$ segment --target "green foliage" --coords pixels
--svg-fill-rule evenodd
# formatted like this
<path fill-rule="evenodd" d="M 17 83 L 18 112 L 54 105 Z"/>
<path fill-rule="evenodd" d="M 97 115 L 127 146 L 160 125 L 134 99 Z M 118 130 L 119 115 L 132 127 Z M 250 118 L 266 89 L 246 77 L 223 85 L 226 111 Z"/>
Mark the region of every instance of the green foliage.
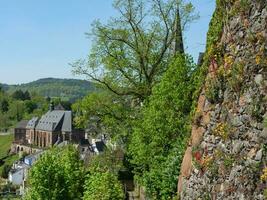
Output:
<path fill-rule="evenodd" d="M 209 27 L 210 25 L 209 30 L 207 34 L 207 40 L 206 49 L 208 49 L 215 45 L 219 40 L 221 37 L 224 23 L 225 23 L 224 19 L 225 13 L 225 1 L 223 0 L 216 0 L 216 9 L 212 17 Z"/>
<path fill-rule="evenodd" d="M 206 85 L 206 89 L 205 94 L 210 103 L 216 103 L 220 102 L 221 98 L 220 100 L 220 92 L 222 85 L 221 87 L 221 82 L 216 78 L 211 78 L 207 80 Z"/>
<path fill-rule="evenodd" d="M 123 200 L 125 199 L 124 194 L 121 183 L 120 183 L 115 175 L 110 172 L 106 171 L 106 172 L 95 171 L 91 174 L 87 175 L 84 188 L 84 195 L 83 200 L 93 200 L 97 199 L 102 200 Z"/>
<path fill-rule="evenodd" d="M 25 200 L 40 200 L 38 199 L 47 200 L 60 200 L 62 199 L 66 200 L 81 199 L 83 193 L 84 173 L 82 162 L 80 161 L 79 154 L 75 147 L 70 145 L 66 147 L 62 148 L 57 147 L 47 151 L 41 157 L 35 164 L 30 171 L 29 176 L 29 190 L 25 197 Z"/>
<path fill-rule="evenodd" d="M 8 166 L 12 166 L 14 162 L 18 160 L 19 158 L 19 156 L 15 154 L 11 154 L 13 155 L 6 155 L 6 157 L 0 161 L 4 163 L 5 164 L 1 165 L 2 163 L 0 165 L 0 172 L 3 172 L 3 168 Z M 5 177 L 7 174 L 7 170 L 5 173 Z"/>
<path fill-rule="evenodd" d="M 183 26 L 197 17 L 193 13 L 194 9 L 191 3 L 188 4 L 183 1 L 172 0 L 164 1 L 140 1 L 114 0 L 114 8 L 121 14 L 117 17 L 112 19 L 106 24 L 101 24 L 98 20 L 93 24 L 92 33 L 88 34 L 93 40 L 93 46 L 90 53 L 88 61 L 79 60 L 73 64 L 75 73 L 85 75 L 91 80 L 98 82 L 102 86 L 117 95 L 124 96 L 132 96 L 142 101 L 146 99 L 152 92 L 152 88 L 160 79 L 163 73 L 166 71 L 171 55 L 169 51 L 177 33 L 175 28 L 177 16 L 177 8 L 179 8 L 181 18 L 178 19 Z"/>
<path fill-rule="evenodd" d="M 96 171 L 100 171 L 103 172 L 108 171 L 116 175 L 118 175 L 119 171 L 123 168 L 123 164 L 122 162 L 123 158 L 123 154 L 122 150 L 119 149 L 111 150 L 107 148 L 106 148 L 104 152 L 98 155 L 96 155 L 89 161 L 88 166 L 89 170 L 92 172 Z"/>
<path fill-rule="evenodd" d="M 118 149 L 112 150 L 107 148 L 104 152 L 100 154 L 95 156 L 89 161 L 88 170 L 88 174 L 86 177 L 84 188 L 84 195 L 83 200 L 92 200 L 96 199 L 107 200 L 117 200 L 124 199 L 124 192 L 121 184 L 118 179 L 119 171 L 123 168 L 122 164 L 123 156 L 122 150 Z"/>
<path fill-rule="evenodd" d="M 189 117 L 192 100 L 192 93 L 194 89 L 191 82 L 192 71 L 195 67 L 192 63 L 191 59 L 185 56 L 178 56 L 170 65 L 167 71 L 164 75 L 160 83 L 153 88 L 153 92 L 147 104 L 142 109 L 143 116 L 140 120 L 133 134 L 130 146 L 130 151 L 132 158 L 132 163 L 135 167 L 136 179 L 144 185 L 148 194 L 150 194 L 152 199 L 169 199 L 176 194 L 177 178 L 185 146 L 184 139 L 186 139 L 189 131 L 188 127 Z"/>
<path fill-rule="evenodd" d="M 9 109 L 9 104 L 7 100 L 8 99 L 3 99 L 0 104 L 1 106 L 1 111 L 2 113 L 6 113 Z"/>
<path fill-rule="evenodd" d="M 12 134 L 8 134 L 10 135 L 0 135 L 0 159 L 2 159 L 4 157 L 8 155 L 10 148 L 11 145 L 14 138 L 14 135 Z"/>
<path fill-rule="evenodd" d="M 39 96 L 35 94 L 34 93 L 30 95 L 27 91 L 25 92 L 24 92 L 20 90 L 11 95 L 5 91 L 0 92 L 0 131 L 4 131 L 6 132 L 10 128 L 15 126 L 17 122 L 23 119 L 29 119 L 33 117 L 34 116 L 40 116 L 46 112 L 47 112 L 49 105 L 48 107 L 49 104 L 44 97 Z"/>
<path fill-rule="evenodd" d="M 30 95 L 28 91 L 23 92 L 22 90 L 16 90 L 12 95 L 12 97 L 16 100 L 22 100 L 22 101 L 26 100 L 30 100 Z"/>
<path fill-rule="evenodd" d="M 244 80 L 245 80 L 244 67 L 244 63 L 237 63 L 239 64 L 234 64 L 231 69 L 231 71 L 228 78 L 228 84 L 231 89 L 236 92 L 242 92 L 242 88 Z"/>
<path fill-rule="evenodd" d="M 227 3 L 223 0 L 216 0 L 216 8 L 213 15 L 209 25 L 209 29 L 207 34 L 206 51 L 204 56 L 203 63 L 201 67 L 196 70 L 198 71 L 194 74 L 193 79 L 194 84 L 196 87 L 196 89 L 193 95 L 194 99 L 194 101 L 192 105 L 192 109 L 193 111 L 196 106 L 197 100 L 205 82 L 206 77 L 208 72 L 208 69 L 211 63 L 211 62 L 215 62 L 219 65 L 222 59 L 222 57 L 224 50 L 222 46 L 220 44 L 220 39 L 222 35 L 223 31 L 223 27 L 225 23 L 226 19 L 225 13 L 226 11 L 226 7 Z"/>
<path fill-rule="evenodd" d="M 7 179 L 8 178 L 8 174 L 11 168 L 11 165 L 7 164 L 4 164 L 3 168 L 2 166 L 1 176 L 2 178 Z"/>
<path fill-rule="evenodd" d="M 107 135 L 108 133 L 110 137 L 115 140 L 120 144 L 126 144 L 129 135 L 131 131 L 131 125 L 136 115 L 131 107 L 130 102 L 125 101 L 125 99 L 118 96 L 115 96 L 109 92 L 104 91 L 97 93 L 93 93 L 89 95 L 80 101 L 76 102 L 72 107 L 73 111 L 75 112 L 75 116 L 74 121 L 77 126 L 82 128 L 86 128 L 95 122 L 91 119 L 96 117 L 99 118 L 99 121 L 96 128 L 96 134 L 104 130 Z"/>
<path fill-rule="evenodd" d="M 7 92 L 12 94 L 16 91 L 20 91 L 24 93 L 24 92 L 28 91 L 32 94 L 34 93 L 41 96 L 46 97 L 60 98 L 65 101 L 69 101 L 73 102 L 79 98 L 86 96 L 89 92 L 94 91 L 96 90 L 95 85 L 91 82 L 83 80 L 67 79 L 62 79 L 46 78 L 44 79 L 39 79 L 39 80 L 24 84 L 18 85 L 12 85 L 6 86 L 6 88 Z M 26 99 L 20 97 L 21 100 Z"/>

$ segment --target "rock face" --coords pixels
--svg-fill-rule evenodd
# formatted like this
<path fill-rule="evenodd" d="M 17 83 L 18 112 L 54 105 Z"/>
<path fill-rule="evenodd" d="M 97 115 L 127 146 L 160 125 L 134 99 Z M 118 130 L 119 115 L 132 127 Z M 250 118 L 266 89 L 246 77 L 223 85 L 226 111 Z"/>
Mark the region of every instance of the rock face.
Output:
<path fill-rule="evenodd" d="M 179 197 L 184 200 L 205 199 L 240 199 L 257 200 L 264 199 L 264 192 L 267 188 L 267 184 L 261 177 L 267 164 L 267 130 L 263 123 L 267 116 L 267 0 L 238 0 L 234 1 L 218 0 L 216 11 L 224 14 L 217 14 L 223 22 L 221 33 L 213 44 L 208 46 L 206 52 L 204 67 L 208 68 L 205 84 L 200 95 L 192 129 L 191 139 L 182 164 L 181 174 L 179 178 L 178 191 Z M 213 24 L 211 28 L 215 29 L 217 24 Z"/>

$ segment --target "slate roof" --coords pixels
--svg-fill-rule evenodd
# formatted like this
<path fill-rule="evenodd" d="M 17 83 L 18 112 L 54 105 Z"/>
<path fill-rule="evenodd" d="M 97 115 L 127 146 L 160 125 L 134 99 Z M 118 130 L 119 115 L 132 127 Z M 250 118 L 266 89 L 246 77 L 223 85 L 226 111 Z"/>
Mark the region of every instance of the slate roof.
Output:
<path fill-rule="evenodd" d="M 72 124 L 71 111 L 53 110 L 52 111 L 48 111 L 45 115 L 42 116 L 37 125 L 36 128 L 38 130 L 53 132 L 56 131 L 71 132 L 72 130 Z"/>
<path fill-rule="evenodd" d="M 40 151 L 33 154 L 29 154 L 31 155 L 25 156 L 24 160 L 25 159 L 38 159 L 40 156 L 41 155 L 45 152 L 44 151 Z"/>
<path fill-rule="evenodd" d="M 16 126 L 17 129 L 26 129 L 27 123 L 28 125 L 28 120 L 21 120 Z"/>
<path fill-rule="evenodd" d="M 37 117 L 33 117 L 28 123 L 26 127 L 28 129 L 34 129 L 36 126 L 38 122 L 39 118 Z"/>
<path fill-rule="evenodd" d="M 65 132 L 71 132 L 72 130 L 72 112 L 70 111 L 64 111 L 64 118 L 62 127 L 62 131 Z"/>

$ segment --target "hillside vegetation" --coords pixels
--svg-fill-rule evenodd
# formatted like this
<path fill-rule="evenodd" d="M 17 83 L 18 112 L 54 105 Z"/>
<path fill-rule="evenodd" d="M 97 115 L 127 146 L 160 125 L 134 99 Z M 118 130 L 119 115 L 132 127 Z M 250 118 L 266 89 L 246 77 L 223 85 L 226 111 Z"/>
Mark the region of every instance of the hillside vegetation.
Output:
<path fill-rule="evenodd" d="M 58 97 L 64 100 L 70 101 L 74 101 L 79 98 L 83 97 L 90 92 L 95 90 L 95 88 L 92 82 L 87 81 L 83 80 L 71 79 L 46 78 L 44 79 L 39 79 L 39 80 L 24 84 L 16 85 L 10 85 L 2 84 L 2 87 L 9 93 L 13 93 L 18 90 L 27 91 L 31 93 L 35 93 L 39 95 L 47 97 L 47 96 L 52 97 Z"/>
<path fill-rule="evenodd" d="M 0 135 L 0 180 L 1 178 L 1 177 L 6 176 L 6 173 L 4 172 L 6 168 L 10 169 L 10 168 L 14 162 L 14 161 L 18 160 L 18 155 L 10 155 L 9 152 L 11 145 L 13 141 L 14 135 L 12 134 L 8 135 Z M 6 177 L 5 177 L 3 178 L 8 178 Z"/>
<path fill-rule="evenodd" d="M 11 135 L 0 135 L 0 159 L 6 156 L 8 151 L 9 150 L 14 137 L 13 134 L 9 134 Z"/>

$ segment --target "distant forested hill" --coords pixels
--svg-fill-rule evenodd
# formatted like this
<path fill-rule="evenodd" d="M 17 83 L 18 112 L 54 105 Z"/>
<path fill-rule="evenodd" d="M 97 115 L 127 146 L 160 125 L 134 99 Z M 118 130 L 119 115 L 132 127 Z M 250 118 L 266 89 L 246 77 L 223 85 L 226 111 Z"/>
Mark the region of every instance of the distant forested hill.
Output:
<path fill-rule="evenodd" d="M 59 97 L 63 100 L 68 100 L 73 101 L 77 99 L 85 96 L 89 93 L 96 90 L 95 89 L 94 83 L 87 81 L 83 80 L 71 79 L 46 78 L 44 79 L 39 79 L 39 80 L 24 84 L 16 85 L 11 85 L 1 84 L 1 85 L 5 91 L 6 90 L 8 93 L 12 93 L 18 90 L 26 91 L 27 90 L 31 93 L 35 92 L 36 93 L 43 96 L 55 97 Z"/>

